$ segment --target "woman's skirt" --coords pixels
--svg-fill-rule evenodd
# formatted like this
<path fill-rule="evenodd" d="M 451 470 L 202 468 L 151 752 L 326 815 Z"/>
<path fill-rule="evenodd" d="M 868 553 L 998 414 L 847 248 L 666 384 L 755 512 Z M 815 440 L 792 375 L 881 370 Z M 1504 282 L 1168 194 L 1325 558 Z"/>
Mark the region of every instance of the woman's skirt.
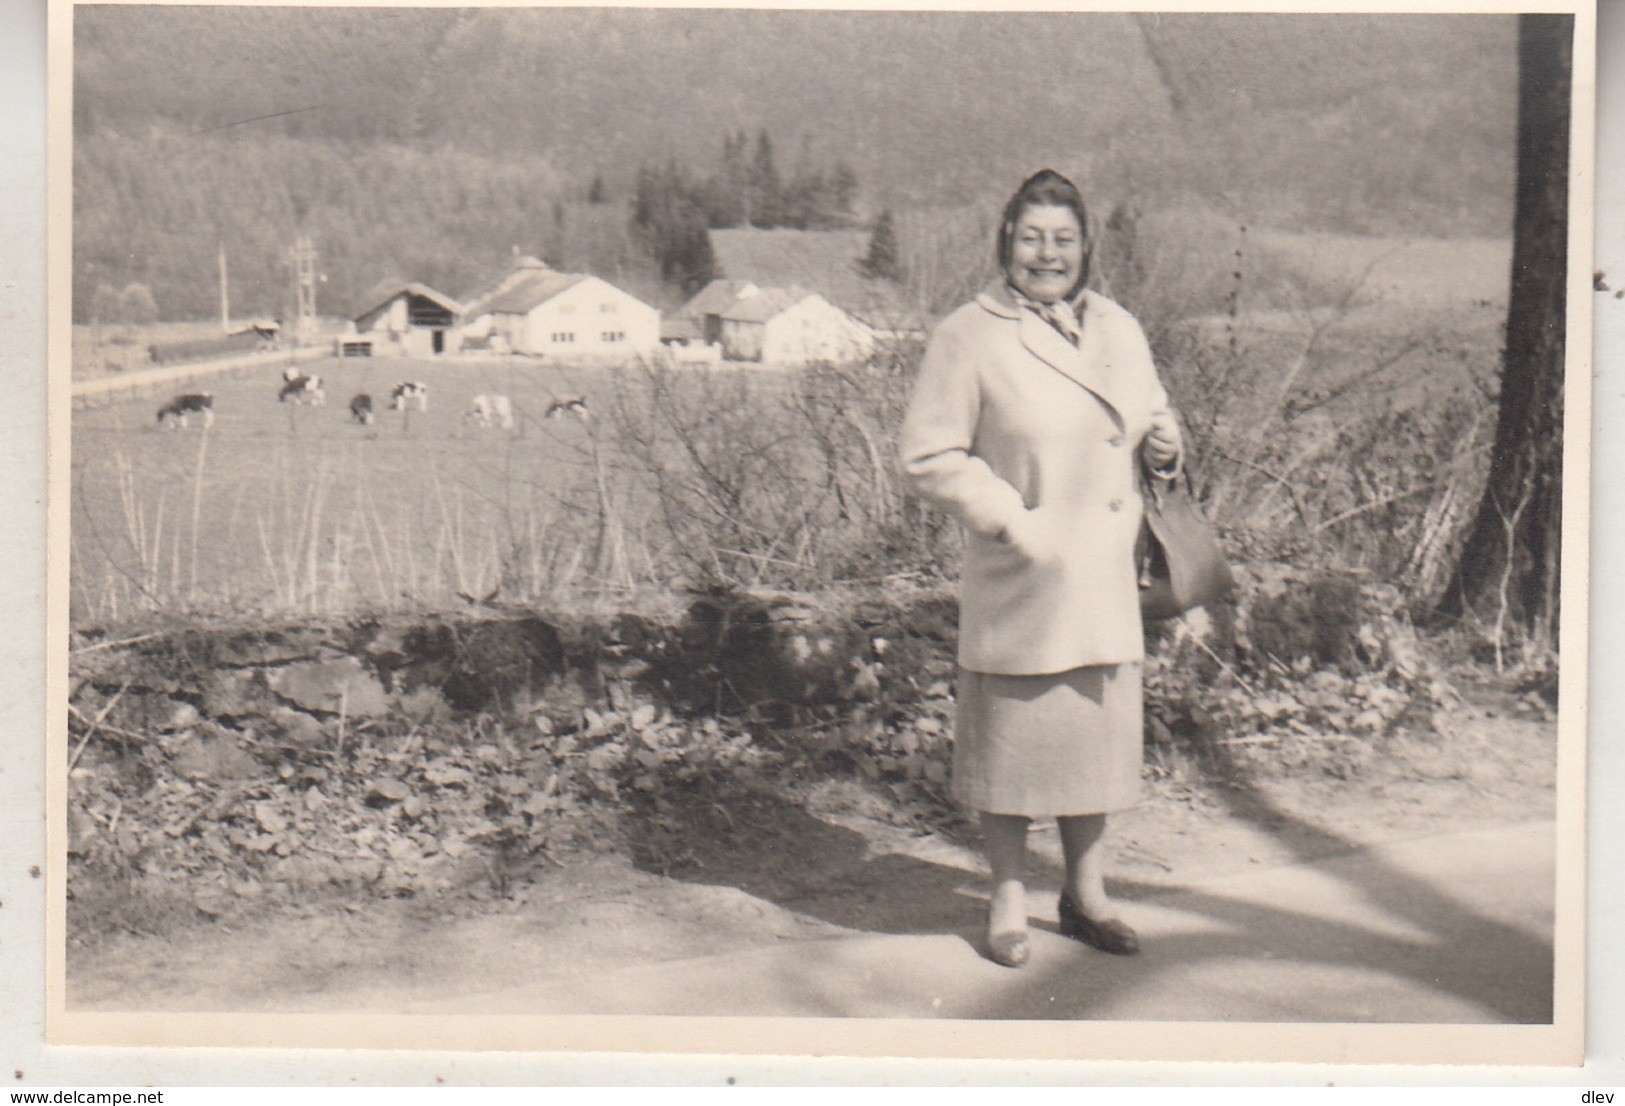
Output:
<path fill-rule="evenodd" d="M 1056 674 L 1011 676 L 959 670 L 953 757 L 952 793 L 956 799 L 972 809 L 989 813 L 1049 817 L 1105 813 L 1134 807 L 1139 797 L 1143 742 L 1142 664 L 1136 663 L 1082 667 Z"/>

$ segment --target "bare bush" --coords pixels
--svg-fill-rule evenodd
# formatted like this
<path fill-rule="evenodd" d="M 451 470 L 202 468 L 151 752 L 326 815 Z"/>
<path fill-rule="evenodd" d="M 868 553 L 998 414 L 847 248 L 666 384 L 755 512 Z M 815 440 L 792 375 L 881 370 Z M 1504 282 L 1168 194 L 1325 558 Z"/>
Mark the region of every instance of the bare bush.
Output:
<path fill-rule="evenodd" d="M 1245 227 L 1232 228 L 1228 272 L 1183 270 L 1161 246 L 1161 227 L 1147 231 L 1127 212 L 1109 221 L 1103 253 L 1112 271 L 1128 274 L 1123 297 L 1143 319 L 1169 387 L 1186 420 L 1196 486 L 1239 558 L 1356 567 L 1402 587 L 1420 604 L 1437 591 L 1484 467 L 1495 335 L 1476 320 L 1441 326 L 1438 310 L 1411 317 L 1402 306 L 1378 302 L 1369 276 L 1381 257 L 1366 260 L 1358 270 L 1311 264 L 1287 251 L 1249 246 Z"/>
<path fill-rule="evenodd" d="M 728 368 L 671 368 L 645 363 L 617 390 L 610 416 L 620 474 L 631 482 L 656 519 L 657 531 L 643 537 L 662 548 L 670 571 L 693 582 L 749 587 L 763 585 L 809 587 L 890 569 L 894 559 L 876 551 L 900 552 L 909 542 L 911 513 L 893 470 L 893 437 L 906 393 L 905 373 L 856 365 L 829 365 L 769 371 Z"/>

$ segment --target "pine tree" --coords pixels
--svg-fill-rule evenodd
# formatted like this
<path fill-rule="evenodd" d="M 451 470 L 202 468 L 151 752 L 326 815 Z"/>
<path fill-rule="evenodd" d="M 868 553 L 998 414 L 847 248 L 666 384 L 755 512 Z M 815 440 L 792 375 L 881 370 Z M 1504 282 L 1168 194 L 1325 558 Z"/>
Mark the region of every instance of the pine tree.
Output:
<path fill-rule="evenodd" d="M 636 179 L 632 222 L 634 234 L 657 264 L 662 279 L 690 294 L 711 281 L 715 266 L 705 211 L 699 201 L 698 191 L 678 164 L 672 161 L 664 169 L 640 168 Z"/>
<path fill-rule="evenodd" d="M 875 278 L 897 281 L 903 276 L 892 213 L 889 208 L 882 211 L 873 224 L 867 253 L 860 264 L 866 274 Z"/>
<path fill-rule="evenodd" d="M 779 225 L 782 207 L 781 183 L 774 161 L 772 142 L 766 130 L 758 131 L 755 154 L 750 171 L 750 224 L 757 227 L 770 228 Z"/>

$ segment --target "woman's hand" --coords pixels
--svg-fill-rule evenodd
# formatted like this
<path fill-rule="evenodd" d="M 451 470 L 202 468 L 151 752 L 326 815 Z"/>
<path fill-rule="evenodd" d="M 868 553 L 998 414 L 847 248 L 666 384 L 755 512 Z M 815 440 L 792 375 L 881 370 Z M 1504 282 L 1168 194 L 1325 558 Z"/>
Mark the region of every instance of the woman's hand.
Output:
<path fill-rule="evenodd" d="M 1028 509 L 1012 519 L 996 538 L 999 543 L 1011 547 L 1029 560 L 1037 559 L 1039 551 L 1045 547 L 1041 521 L 1034 510 Z"/>
<path fill-rule="evenodd" d="M 1153 471 L 1169 474 L 1176 472 L 1183 453 L 1183 439 L 1175 411 L 1163 407 L 1151 414 L 1151 426 L 1143 443 L 1142 450 L 1145 461 Z"/>
<path fill-rule="evenodd" d="M 1052 513 L 1042 508 L 1028 508 L 1009 522 L 996 539 L 1000 544 L 1009 548 L 1030 566 L 1052 566 L 1067 555 L 1070 540 L 1064 530 L 1056 528 L 1058 521 Z"/>

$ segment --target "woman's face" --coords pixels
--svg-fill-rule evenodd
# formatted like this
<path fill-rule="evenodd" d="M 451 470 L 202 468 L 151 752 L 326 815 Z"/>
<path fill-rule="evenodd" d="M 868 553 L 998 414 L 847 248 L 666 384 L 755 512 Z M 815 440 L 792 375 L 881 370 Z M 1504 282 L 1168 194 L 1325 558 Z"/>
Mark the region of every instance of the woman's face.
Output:
<path fill-rule="evenodd" d="M 1013 286 L 1029 298 L 1042 303 L 1054 303 L 1065 297 L 1078 281 L 1084 257 L 1084 238 L 1077 217 L 1070 207 L 1043 205 L 1025 207 L 1016 224 L 1007 276 Z"/>

